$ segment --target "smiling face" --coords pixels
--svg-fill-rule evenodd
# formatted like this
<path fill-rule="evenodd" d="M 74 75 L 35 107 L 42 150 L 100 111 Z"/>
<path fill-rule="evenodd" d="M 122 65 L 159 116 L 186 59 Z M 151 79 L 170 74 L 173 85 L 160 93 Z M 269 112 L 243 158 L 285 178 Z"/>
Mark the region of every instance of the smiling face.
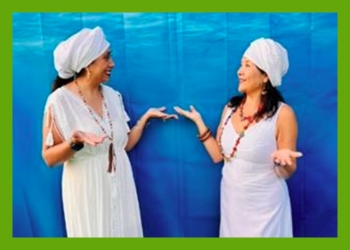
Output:
<path fill-rule="evenodd" d="M 265 83 L 269 80 L 268 79 L 267 75 L 261 72 L 254 63 L 247 58 L 243 56 L 241 63 L 241 65 L 237 72 L 238 78 L 239 78 L 239 82 L 238 91 L 242 93 L 248 94 L 256 92 L 261 92 Z"/>
<path fill-rule="evenodd" d="M 111 72 L 115 65 L 113 60 L 111 56 L 111 52 L 108 48 L 104 53 L 95 60 L 88 66 L 88 70 L 90 71 L 91 75 L 92 78 L 97 82 L 105 82 L 109 80 L 111 73 Z"/>

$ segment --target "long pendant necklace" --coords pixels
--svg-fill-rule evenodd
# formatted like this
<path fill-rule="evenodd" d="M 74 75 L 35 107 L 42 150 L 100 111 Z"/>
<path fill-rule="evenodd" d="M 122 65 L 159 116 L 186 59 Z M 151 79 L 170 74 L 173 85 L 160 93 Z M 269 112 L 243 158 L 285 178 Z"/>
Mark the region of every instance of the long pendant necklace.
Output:
<path fill-rule="evenodd" d="M 243 116 L 243 107 L 245 100 L 240 104 L 239 108 L 240 112 L 240 118 L 242 122 L 246 120 L 249 122 L 243 127 L 243 131 L 240 132 L 239 135 L 234 144 L 231 152 L 229 156 L 225 155 L 221 142 L 222 140 L 222 136 L 224 129 L 227 124 L 231 119 L 232 115 L 238 110 L 234 108 L 233 108 L 231 112 L 228 116 L 221 128 L 220 130 L 219 141 L 219 147 L 222 155 L 225 161 L 225 162 L 229 162 L 235 155 L 237 151 L 238 146 L 241 140 L 244 136 L 247 129 L 256 119 L 257 113 L 261 110 L 261 106 L 259 106 L 257 111 L 251 116 Z"/>
<path fill-rule="evenodd" d="M 105 135 L 110 141 L 110 143 L 108 151 L 108 168 L 106 172 L 111 173 L 116 171 L 116 158 L 113 141 L 114 136 L 113 129 L 113 124 L 112 124 L 110 115 L 108 109 L 103 92 L 100 86 L 100 91 L 102 98 L 103 105 L 106 112 L 110 128 L 110 135 L 108 134 L 106 130 L 101 124 L 94 113 L 91 108 L 88 104 L 83 95 L 79 85 L 76 80 L 74 82 L 78 89 L 79 94 L 90 114 L 93 119 L 96 123 L 101 129 Z"/>

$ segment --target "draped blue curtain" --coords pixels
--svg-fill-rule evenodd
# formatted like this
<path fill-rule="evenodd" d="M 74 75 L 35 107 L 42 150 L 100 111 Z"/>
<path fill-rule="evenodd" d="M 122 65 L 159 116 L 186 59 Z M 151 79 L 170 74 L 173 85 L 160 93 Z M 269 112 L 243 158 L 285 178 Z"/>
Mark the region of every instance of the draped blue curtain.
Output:
<path fill-rule="evenodd" d="M 337 13 L 13 13 L 13 237 L 66 237 L 61 198 L 61 167 L 50 169 L 44 165 L 41 155 L 43 108 L 53 80 L 56 75 L 53 65 L 53 50 L 58 43 L 84 27 L 102 26 L 111 45 L 116 66 L 109 84 L 122 93 L 126 109 L 131 118 L 131 126 L 150 107 L 165 106 L 171 114 L 174 104 L 187 108 L 192 104 L 200 111 L 208 126 L 215 132 L 224 105 L 231 96 L 237 94 L 237 80 L 236 73 L 243 53 L 251 41 L 259 37 L 270 37 L 282 43 L 289 52 L 290 68 L 280 89 L 286 100 L 294 108 L 299 124 L 298 149 L 305 154 L 298 162 L 298 170 L 288 182 L 292 204 L 294 231 L 295 237 L 337 237 Z M 152 121 L 146 129 L 141 141 L 129 155 L 132 163 L 140 204 L 145 237 L 218 237 L 220 206 L 219 201 L 221 170 L 223 164 L 213 164 L 203 147 L 196 137 L 197 132 L 194 124 L 183 118 L 178 121 Z"/>

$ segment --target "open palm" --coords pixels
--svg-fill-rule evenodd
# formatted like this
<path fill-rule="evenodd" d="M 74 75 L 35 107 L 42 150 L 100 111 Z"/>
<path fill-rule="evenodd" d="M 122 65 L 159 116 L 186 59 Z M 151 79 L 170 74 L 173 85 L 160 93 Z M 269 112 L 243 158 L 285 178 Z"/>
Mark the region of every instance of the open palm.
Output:
<path fill-rule="evenodd" d="M 288 165 L 292 165 L 294 161 L 294 159 L 298 158 L 302 156 L 302 154 L 301 152 L 293 151 L 289 149 L 279 149 L 272 153 L 271 157 L 276 164 L 283 166 Z"/>
<path fill-rule="evenodd" d="M 161 107 L 159 108 L 150 108 L 146 113 L 147 117 L 150 118 L 161 118 L 165 120 L 173 118 L 176 119 L 178 118 L 176 114 L 170 114 L 163 112 L 167 109 L 165 107 Z"/>
<path fill-rule="evenodd" d="M 99 136 L 95 134 L 87 132 L 79 131 L 74 131 L 72 137 L 72 139 L 74 142 L 83 143 L 95 146 L 103 142 L 106 137 L 105 135 L 101 136 Z"/>
<path fill-rule="evenodd" d="M 191 105 L 190 108 L 190 110 L 185 110 L 177 106 L 174 107 L 174 110 L 179 114 L 195 122 L 201 119 L 201 116 L 199 112 Z"/>

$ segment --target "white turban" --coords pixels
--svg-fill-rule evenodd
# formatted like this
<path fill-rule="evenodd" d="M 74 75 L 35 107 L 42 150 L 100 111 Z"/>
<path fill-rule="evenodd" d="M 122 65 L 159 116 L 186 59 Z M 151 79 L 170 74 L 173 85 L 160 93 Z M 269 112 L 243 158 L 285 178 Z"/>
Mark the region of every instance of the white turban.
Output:
<path fill-rule="evenodd" d="M 271 82 L 272 86 L 276 87 L 281 85 L 282 81 L 282 77 L 287 73 L 289 65 L 288 54 L 285 48 L 280 44 L 276 42 L 271 39 L 259 38 L 251 43 L 247 50 L 245 52 L 243 56 L 246 57 L 253 62 L 256 66 L 265 71 L 269 78 Z"/>
<path fill-rule="evenodd" d="M 85 28 L 80 31 L 58 45 L 54 51 L 54 65 L 58 73 L 59 77 L 66 79 L 74 76 L 75 73 L 79 73 L 82 69 L 86 67 L 93 61 L 109 48 L 110 44 L 105 38 L 105 35 L 100 27 L 95 27 L 97 28 L 91 29 Z"/>

